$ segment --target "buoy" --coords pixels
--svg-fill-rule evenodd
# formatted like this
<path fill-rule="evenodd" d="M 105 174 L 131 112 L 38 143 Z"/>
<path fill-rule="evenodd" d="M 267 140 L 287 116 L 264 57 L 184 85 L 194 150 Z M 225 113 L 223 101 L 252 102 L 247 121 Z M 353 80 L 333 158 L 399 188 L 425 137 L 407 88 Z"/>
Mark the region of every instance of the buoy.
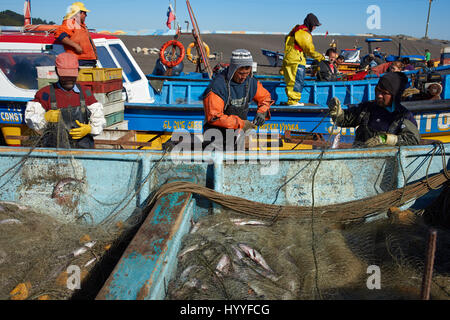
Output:
<path fill-rule="evenodd" d="M 181 63 L 184 58 L 186 53 L 184 47 L 179 41 L 175 40 L 170 40 L 163 44 L 163 45 L 160 50 L 159 54 L 160 60 L 164 65 L 170 68 L 171 68 Z M 165 53 L 166 49 L 170 47 L 168 46 L 171 46 L 178 47 L 180 51 L 180 54 L 176 60 L 172 60 L 172 61 L 167 60 Z"/>
<path fill-rule="evenodd" d="M 197 45 L 193 42 L 191 43 L 190 43 L 186 51 L 186 56 L 188 60 L 195 64 L 197 63 L 198 56 L 194 56 L 191 52 L 192 48 L 193 48 Z M 203 41 L 203 45 L 204 47 L 206 52 L 206 56 L 209 57 L 210 53 L 210 49 L 208 45 L 204 42 Z"/>

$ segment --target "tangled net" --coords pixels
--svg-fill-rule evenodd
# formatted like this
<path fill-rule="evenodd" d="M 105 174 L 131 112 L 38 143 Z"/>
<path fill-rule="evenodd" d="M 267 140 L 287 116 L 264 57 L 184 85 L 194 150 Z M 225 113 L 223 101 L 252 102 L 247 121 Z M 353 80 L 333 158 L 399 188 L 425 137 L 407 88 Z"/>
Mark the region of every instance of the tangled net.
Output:
<path fill-rule="evenodd" d="M 293 218 L 278 220 L 272 223 L 265 221 L 252 219 L 229 210 L 224 210 L 219 214 L 203 217 L 185 237 L 180 251 L 176 277 L 168 285 L 167 299 L 221 299 L 252 300 L 267 299 L 271 300 L 322 299 L 419 299 L 428 237 L 428 227 L 420 217 L 408 211 L 398 214 L 392 214 L 390 218 L 366 223 L 339 224 L 324 220 L 316 220 L 313 238 L 310 221 Z M 439 229 L 431 294 L 431 299 L 450 299 L 450 233 L 448 229 Z M 378 266 L 380 271 L 380 289 L 369 289 L 367 284 L 370 276 L 368 266 Z M 313 240 L 315 251 L 311 250 Z"/>

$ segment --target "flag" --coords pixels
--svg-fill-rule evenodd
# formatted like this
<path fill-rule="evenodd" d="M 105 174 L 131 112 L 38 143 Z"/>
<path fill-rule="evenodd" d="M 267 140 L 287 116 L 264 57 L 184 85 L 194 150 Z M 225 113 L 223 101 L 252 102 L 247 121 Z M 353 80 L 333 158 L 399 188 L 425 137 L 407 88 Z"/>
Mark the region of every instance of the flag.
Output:
<path fill-rule="evenodd" d="M 24 26 L 31 24 L 31 7 L 30 0 L 26 0 L 24 4 Z"/>
<path fill-rule="evenodd" d="M 328 34 L 328 30 L 327 30 L 325 35 L 325 39 L 326 38 Z"/>
<path fill-rule="evenodd" d="M 175 20 L 175 16 L 174 11 L 171 4 L 170 6 L 169 4 L 169 7 L 167 13 L 167 20 L 166 24 L 169 29 L 171 29 L 171 22 Z"/>

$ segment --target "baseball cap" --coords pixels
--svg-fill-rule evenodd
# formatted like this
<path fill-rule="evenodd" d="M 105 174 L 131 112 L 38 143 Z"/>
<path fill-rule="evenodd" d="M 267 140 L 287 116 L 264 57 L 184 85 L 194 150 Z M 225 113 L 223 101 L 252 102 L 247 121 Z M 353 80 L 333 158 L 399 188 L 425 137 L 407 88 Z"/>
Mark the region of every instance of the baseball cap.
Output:
<path fill-rule="evenodd" d="M 60 54 L 56 57 L 55 63 L 58 73 L 59 76 L 64 76 L 77 77 L 79 72 L 78 69 L 79 67 L 78 60 L 77 56 L 71 53 L 65 52 Z"/>

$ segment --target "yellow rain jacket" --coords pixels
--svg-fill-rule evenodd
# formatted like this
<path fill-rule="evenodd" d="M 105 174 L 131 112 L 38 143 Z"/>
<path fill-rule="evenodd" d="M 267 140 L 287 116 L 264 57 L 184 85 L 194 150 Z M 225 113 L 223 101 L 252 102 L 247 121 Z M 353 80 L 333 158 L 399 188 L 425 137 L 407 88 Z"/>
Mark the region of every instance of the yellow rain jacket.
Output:
<path fill-rule="evenodd" d="M 309 56 L 319 62 L 325 59 L 323 55 L 316 51 L 312 40 L 312 36 L 308 29 L 305 25 L 296 25 L 285 39 L 285 49 L 282 70 L 286 84 L 286 92 L 288 96 L 289 102 L 294 101 L 298 102 L 301 98 L 301 92 L 295 91 L 294 89 L 298 67 L 300 65 L 306 66 L 306 56 Z"/>

